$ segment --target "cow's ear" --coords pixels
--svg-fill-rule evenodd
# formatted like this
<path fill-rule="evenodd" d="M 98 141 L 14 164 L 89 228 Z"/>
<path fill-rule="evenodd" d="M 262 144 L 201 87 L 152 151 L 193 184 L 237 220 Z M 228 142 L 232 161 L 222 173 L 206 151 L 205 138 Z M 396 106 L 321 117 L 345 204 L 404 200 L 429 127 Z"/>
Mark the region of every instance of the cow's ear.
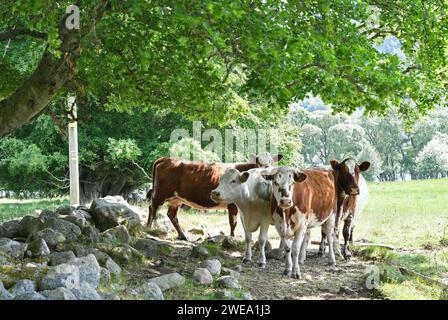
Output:
<path fill-rule="evenodd" d="M 249 163 L 252 164 L 256 164 L 258 163 L 258 159 L 256 155 L 254 154 L 250 154 L 249 157 Z"/>
<path fill-rule="evenodd" d="M 339 162 L 336 160 L 334 159 L 330 161 L 330 162 L 332 169 L 337 170 L 339 165 Z"/>
<path fill-rule="evenodd" d="M 370 165 L 370 162 L 366 161 L 364 161 L 360 166 L 359 164 L 359 169 L 362 173 L 363 172 L 369 169 Z"/>
<path fill-rule="evenodd" d="M 304 173 L 300 171 L 295 171 L 294 174 L 294 178 L 295 182 L 302 182 L 307 179 L 307 175 Z"/>
<path fill-rule="evenodd" d="M 262 174 L 262 177 L 266 180 L 272 180 L 273 178 L 273 174 Z"/>
<path fill-rule="evenodd" d="M 248 179 L 250 174 L 248 173 L 250 172 L 244 171 L 246 172 L 242 172 L 240 176 L 240 179 L 241 183 L 245 183 Z"/>
<path fill-rule="evenodd" d="M 272 163 L 276 163 L 282 160 L 283 156 L 282 154 L 278 154 L 272 157 Z"/>

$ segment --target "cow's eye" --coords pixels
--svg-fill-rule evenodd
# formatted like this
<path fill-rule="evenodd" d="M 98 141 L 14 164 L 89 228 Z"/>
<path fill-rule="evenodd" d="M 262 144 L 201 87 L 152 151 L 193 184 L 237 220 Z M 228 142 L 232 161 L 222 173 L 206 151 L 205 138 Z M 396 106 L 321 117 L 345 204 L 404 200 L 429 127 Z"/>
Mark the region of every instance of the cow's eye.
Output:
<path fill-rule="evenodd" d="M 236 180 L 232 180 L 231 183 L 236 183 Z"/>

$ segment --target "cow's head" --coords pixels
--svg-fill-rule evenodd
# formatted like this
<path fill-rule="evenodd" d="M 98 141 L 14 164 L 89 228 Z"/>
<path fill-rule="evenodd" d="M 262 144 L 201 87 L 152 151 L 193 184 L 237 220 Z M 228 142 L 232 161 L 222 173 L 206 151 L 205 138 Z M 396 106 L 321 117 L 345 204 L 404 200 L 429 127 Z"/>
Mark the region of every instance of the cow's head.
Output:
<path fill-rule="evenodd" d="M 272 183 L 272 192 L 278 208 L 289 209 L 293 204 L 293 200 L 292 200 L 294 184 L 304 181 L 307 177 L 305 173 L 297 169 L 286 167 L 278 167 L 264 170 L 261 174 L 266 180 L 270 180 Z"/>
<path fill-rule="evenodd" d="M 241 173 L 237 170 L 233 168 L 228 168 L 225 172 L 221 177 L 217 188 L 211 191 L 210 197 L 214 202 L 219 203 L 231 204 L 242 195 L 244 186 L 243 185 L 248 179 L 250 174 L 246 171 Z"/>
<path fill-rule="evenodd" d="M 266 168 L 270 167 L 275 163 L 279 162 L 283 157 L 284 156 L 280 154 L 274 155 L 267 153 L 264 154 L 261 154 L 257 156 L 253 154 L 252 153 L 249 157 L 249 162 L 252 163 L 256 164 L 258 168 Z"/>
<path fill-rule="evenodd" d="M 331 160 L 330 162 L 331 166 L 334 171 L 337 188 L 341 191 L 347 195 L 352 195 L 354 196 L 359 194 L 359 187 L 358 185 L 360 173 L 367 170 L 370 166 L 370 162 L 366 161 L 359 165 L 358 165 L 354 159 L 350 158 L 346 158 L 340 163 L 336 160 Z"/>

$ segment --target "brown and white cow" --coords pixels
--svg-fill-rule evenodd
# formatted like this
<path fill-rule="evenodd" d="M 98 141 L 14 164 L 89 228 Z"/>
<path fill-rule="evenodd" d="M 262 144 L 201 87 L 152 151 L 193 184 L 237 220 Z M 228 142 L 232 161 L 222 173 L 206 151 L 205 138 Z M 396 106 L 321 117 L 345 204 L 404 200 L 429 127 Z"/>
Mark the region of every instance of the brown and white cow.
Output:
<path fill-rule="evenodd" d="M 150 201 L 148 220 L 147 225 L 151 226 L 157 212 L 164 202 L 168 201 L 168 215 L 178 234 L 179 239 L 187 240 L 186 236 L 179 224 L 177 217 L 178 210 L 181 205 L 185 204 L 193 208 L 205 210 L 228 209 L 231 236 L 234 236 L 234 232 L 237 222 L 238 208 L 233 204 L 218 204 L 210 199 L 210 192 L 218 186 L 220 178 L 228 168 L 234 168 L 241 172 L 254 168 L 266 168 L 282 159 L 282 155 L 270 156 L 272 155 L 263 155 L 257 156 L 251 155 L 250 163 L 206 163 L 186 161 L 164 157 L 156 160 L 153 165 L 153 188 L 148 193 L 147 197 Z"/>
<path fill-rule="evenodd" d="M 355 224 L 355 219 L 364 208 L 368 198 L 368 190 L 367 183 L 361 173 L 369 169 L 371 162 L 365 161 L 359 165 L 351 158 L 347 158 L 340 162 L 336 160 L 330 161 L 336 183 L 337 203 L 337 212 L 335 221 L 334 240 L 334 248 L 338 254 L 343 256 L 346 260 L 351 260 L 351 253 L 349 249 L 349 243 L 353 238 L 353 231 Z M 344 221 L 343 233 L 344 239 L 344 251 L 341 253 L 339 242 L 339 227 L 342 221 Z M 322 232 L 322 238 L 318 254 L 322 255 L 326 247 L 325 236 Z"/>
<path fill-rule="evenodd" d="M 285 244 L 286 258 L 284 275 L 292 276 L 294 278 L 301 278 L 299 263 L 299 259 L 300 251 L 306 249 L 306 245 L 302 245 L 309 228 L 323 226 L 323 229 L 329 241 L 329 263 L 333 265 L 336 263 L 333 248 L 333 234 L 337 199 L 335 189 L 335 183 L 333 174 L 331 170 L 319 169 L 312 169 L 302 170 L 286 167 L 279 167 L 266 170 L 262 173 L 266 180 L 271 180 L 272 185 L 271 206 L 271 214 L 281 238 L 286 240 L 293 239 L 292 244 L 285 240 Z"/>

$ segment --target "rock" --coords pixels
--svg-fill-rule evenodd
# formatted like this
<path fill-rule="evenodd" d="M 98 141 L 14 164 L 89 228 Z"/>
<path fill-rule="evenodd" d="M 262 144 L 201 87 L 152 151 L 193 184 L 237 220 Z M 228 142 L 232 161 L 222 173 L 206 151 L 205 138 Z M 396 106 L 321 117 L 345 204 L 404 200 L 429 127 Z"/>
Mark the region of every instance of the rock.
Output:
<path fill-rule="evenodd" d="M 51 228 L 44 228 L 36 233 L 32 234 L 29 240 L 32 241 L 39 239 L 43 239 L 50 248 L 54 248 L 59 244 L 65 242 L 66 240 L 65 236 L 61 233 Z"/>
<path fill-rule="evenodd" d="M 107 260 L 107 259 L 111 257 L 106 253 L 96 248 L 92 248 L 84 247 L 80 245 L 76 245 L 72 248 L 74 252 L 77 257 L 83 257 L 92 254 L 94 255 L 100 265 L 104 266 Z"/>
<path fill-rule="evenodd" d="M 59 218 L 59 215 L 55 212 L 48 210 L 42 210 L 38 215 L 41 220 L 45 223 L 45 221 L 46 221 L 53 218 Z M 37 211 L 39 211 L 38 209 Z"/>
<path fill-rule="evenodd" d="M 106 230 L 117 226 L 121 224 L 126 224 L 128 228 L 134 225 L 139 225 L 140 223 L 139 217 L 137 213 L 132 210 L 127 202 L 120 196 L 106 196 L 108 197 L 95 199 L 92 203 L 89 212 L 97 228 L 102 232 Z"/>
<path fill-rule="evenodd" d="M 225 236 L 224 234 L 220 234 L 218 235 L 217 235 L 207 239 L 207 242 L 212 243 L 222 243 L 224 240 Z"/>
<path fill-rule="evenodd" d="M 190 233 L 196 235 L 205 235 L 205 233 L 204 229 L 200 228 L 193 228 L 187 231 Z"/>
<path fill-rule="evenodd" d="M 41 294 L 37 292 L 31 292 L 33 293 L 28 293 L 21 295 L 15 297 L 14 300 L 46 300 L 46 298 Z"/>
<path fill-rule="evenodd" d="M 93 288 L 97 288 L 99 284 L 100 280 L 101 273 L 101 269 L 96 258 L 93 254 L 86 255 L 88 256 L 76 258 L 69 261 L 68 264 L 74 265 L 79 268 L 79 280 L 81 284 L 85 282 L 90 284 Z"/>
<path fill-rule="evenodd" d="M 236 299 L 234 295 L 231 290 L 223 289 L 225 290 L 220 290 L 216 292 L 216 298 L 219 300 L 234 300 Z"/>
<path fill-rule="evenodd" d="M 98 243 L 100 239 L 100 235 L 98 230 L 94 227 L 89 225 L 82 230 L 82 234 L 89 244 L 96 244 Z"/>
<path fill-rule="evenodd" d="M 39 292 L 48 300 L 77 300 L 76 296 L 68 289 L 64 287 L 60 287 L 53 290 L 46 290 Z"/>
<path fill-rule="evenodd" d="M 36 291 L 36 284 L 34 281 L 28 280 L 19 280 L 10 290 L 13 296 L 17 296 L 32 293 Z"/>
<path fill-rule="evenodd" d="M 231 268 L 231 269 L 235 271 L 240 272 L 242 271 L 242 265 L 236 265 Z"/>
<path fill-rule="evenodd" d="M 234 270 L 229 268 L 223 267 L 222 269 L 222 273 L 223 275 L 227 275 L 231 276 L 237 280 L 240 278 L 240 272 Z"/>
<path fill-rule="evenodd" d="M 241 300 L 242 299 L 243 300 L 253 300 L 253 298 L 251 294 L 252 293 L 247 292 L 243 293 Z"/>
<path fill-rule="evenodd" d="M 39 286 L 40 290 L 52 290 L 56 289 L 60 287 L 64 287 L 68 289 L 78 288 L 80 284 L 80 272 L 78 266 L 70 264 L 60 264 L 51 269 L 47 274 L 42 280 Z"/>
<path fill-rule="evenodd" d="M 156 240 L 140 238 L 135 242 L 135 248 L 143 253 L 147 258 L 151 258 L 155 256 L 157 253 L 157 249 L 158 245 Z"/>
<path fill-rule="evenodd" d="M 238 248 L 238 244 L 236 240 L 233 237 L 229 236 L 225 236 L 222 242 L 222 247 L 226 249 L 233 250 L 239 249 Z"/>
<path fill-rule="evenodd" d="M 128 245 L 124 245 L 115 248 L 110 252 L 113 257 L 120 263 L 125 264 L 127 264 L 133 261 L 140 261 L 143 257 L 143 255 L 138 251 L 132 247 Z"/>
<path fill-rule="evenodd" d="M 112 274 L 117 277 L 119 277 L 122 271 L 121 267 L 112 259 L 110 258 L 108 258 L 105 264 L 105 268 Z"/>
<path fill-rule="evenodd" d="M 185 282 L 185 278 L 181 275 L 178 273 L 169 273 L 171 274 L 166 274 L 161 276 L 150 279 L 149 282 L 157 284 L 162 291 L 164 291 L 181 285 Z"/>
<path fill-rule="evenodd" d="M 108 235 L 112 238 L 108 241 L 112 241 L 115 245 L 116 246 L 118 245 L 129 244 L 130 240 L 130 236 L 128 231 L 126 227 L 122 225 L 119 225 L 119 226 L 109 229 L 102 233 L 106 236 Z"/>
<path fill-rule="evenodd" d="M 73 252 L 74 251 L 64 251 L 62 252 L 55 252 L 50 254 L 50 258 L 49 263 L 50 266 L 55 266 L 57 265 L 66 263 L 71 260 L 77 257 L 75 255 Z"/>
<path fill-rule="evenodd" d="M 272 249 L 272 245 L 269 240 L 266 240 L 265 247 L 265 252 L 270 252 Z M 259 244 L 258 239 L 254 244 L 253 246 L 253 250 L 256 252 L 260 251 L 259 250 Z"/>
<path fill-rule="evenodd" d="M 111 272 L 107 269 L 103 267 L 101 267 L 100 278 L 100 283 L 107 284 L 109 284 L 111 280 Z"/>
<path fill-rule="evenodd" d="M 79 300 L 102 300 L 101 296 L 98 293 L 90 284 L 86 283 L 82 283 L 79 289 L 76 288 L 71 290 L 75 297 Z"/>
<path fill-rule="evenodd" d="M 283 261 L 284 259 L 284 250 L 279 248 L 276 248 L 269 251 L 266 250 L 267 253 L 266 256 L 267 259 L 271 259 Z"/>
<path fill-rule="evenodd" d="M 120 297 L 115 294 L 106 292 L 98 292 L 98 293 L 100 296 L 102 300 L 120 300 Z"/>
<path fill-rule="evenodd" d="M 76 225 L 71 222 L 60 219 L 55 218 L 51 218 L 46 221 L 45 222 L 45 227 L 50 228 L 57 232 L 59 232 L 67 239 L 65 240 L 72 241 L 77 240 L 78 238 L 81 234 L 81 229 Z"/>
<path fill-rule="evenodd" d="M 236 279 L 231 276 L 222 276 L 216 280 L 217 286 L 229 289 L 240 289 L 241 287 Z"/>
<path fill-rule="evenodd" d="M 44 223 L 42 219 L 40 218 L 35 217 L 31 216 L 26 216 L 24 217 L 23 217 L 19 224 L 18 229 L 18 236 L 25 238 L 27 238 L 31 235 L 39 231 L 44 228 Z"/>
<path fill-rule="evenodd" d="M 352 295 L 356 295 L 356 291 L 354 291 L 354 290 L 350 288 L 345 286 L 341 286 L 339 289 L 339 294 Z"/>
<path fill-rule="evenodd" d="M 89 224 L 85 218 L 84 217 L 80 217 L 69 215 L 71 216 L 66 216 L 62 217 L 62 220 L 72 223 L 80 228 L 81 230 L 88 226 Z"/>
<path fill-rule="evenodd" d="M 0 225 L 0 238 L 11 238 L 11 239 L 19 235 L 18 229 L 19 231 L 20 220 L 16 219 L 16 220 L 7 221 Z"/>
<path fill-rule="evenodd" d="M 191 255 L 196 258 L 204 258 L 209 256 L 209 252 L 205 247 L 201 246 L 196 246 L 192 248 L 192 250 Z"/>
<path fill-rule="evenodd" d="M 208 269 L 204 268 L 198 268 L 194 271 L 193 276 L 193 280 L 197 283 L 201 284 L 202 285 L 210 285 L 213 283 L 213 279 L 212 275 Z"/>
<path fill-rule="evenodd" d="M 219 260 L 215 259 L 209 259 L 204 261 L 203 261 L 201 265 L 204 268 L 208 269 L 208 270 L 211 274 L 212 275 L 219 275 L 221 272 L 221 264 Z"/>
<path fill-rule="evenodd" d="M 12 264 L 12 257 L 11 257 L 5 253 L 4 252 L 0 252 L 0 266 L 4 266 Z"/>
<path fill-rule="evenodd" d="M 54 211 L 59 215 L 66 216 L 71 214 L 72 212 L 76 210 L 76 207 L 71 205 L 63 205 L 59 207 Z"/>
<path fill-rule="evenodd" d="M 148 282 L 143 285 L 141 289 L 144 301 L 145 300 L 164 300 L 164 297 L 162 291 L 158 285 L 156 283 L 152 282 Z"/>
<path fill-rule="evenodd" d="M 174 232 L 175 230 L 170 220 L 165 216 L 159 216 L 154 220 L 153 225 L 153 229 L 156 229 L 158 234 L 162 235 L 166 235 L 170 233 L 170 232 Z"/>
<path fill-rule="evenodd" d="M 26 250 L 27 246 L 26 244 L 19 242 L 6 238 L 1 238 L 0 241 L 0 252 L 4 253 L 10 256 L 15 259 L 22 258 L 24 257 L 24 254 Z"/>
<path fill-rule="evenodd" d="M 13 295 L 8 292 L 4 287 L 2 282 L 0 280 L 0 300 L 11 300 L 13 299 Z"/>
<path fill-rule="evenodd" d="M 28 244 L 26 252 L 26 256 L 32 258 L 36 258 L 45 257 L 49 255 L 50 255 L 50 250 L 47 245 L 44 239 L 37 239 Z"/>

